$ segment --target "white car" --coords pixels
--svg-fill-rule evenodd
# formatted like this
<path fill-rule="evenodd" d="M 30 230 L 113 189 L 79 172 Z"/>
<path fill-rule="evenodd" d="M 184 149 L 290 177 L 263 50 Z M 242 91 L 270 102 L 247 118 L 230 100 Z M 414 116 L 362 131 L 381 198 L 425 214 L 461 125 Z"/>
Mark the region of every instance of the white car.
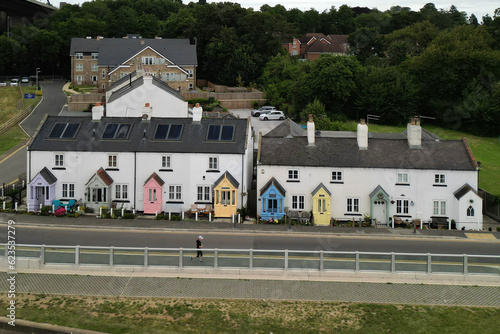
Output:
<path fill-rule="evenodd" d="M 260 115 L 259 118 L 261 120 L 284 120 L 285 118 L 284 112 L 275 110 L 273 111 L 271 111 L 265 114 Z"/>
<path fill-rule="evenodd" d="M 258 117 L 263 114 L 269 113 L 271 111 L 276 110 L 276 108 L 272 106 L 262 106 L 262 107 L 258 109 L 254 109 L 251 111 L 251 115 L 254 116 Z"/>
<path fill-rule="evenodd" d="M 3 81 L 1 82 L 0 83 L 0 87 L 6 87 L 7 85 L 7 83 Z"/>
<path fill-rule="evenodd" d="M 21 82 L 24 83 L 28 83 L 29 81 L 28 77 L 22 77 Z"/>
<path fill-rule="evenodd" d="M 20 79 L 14 78 L 12 80 L 11 78 L 10 86 L 18 86 L 19 80 Z"/>

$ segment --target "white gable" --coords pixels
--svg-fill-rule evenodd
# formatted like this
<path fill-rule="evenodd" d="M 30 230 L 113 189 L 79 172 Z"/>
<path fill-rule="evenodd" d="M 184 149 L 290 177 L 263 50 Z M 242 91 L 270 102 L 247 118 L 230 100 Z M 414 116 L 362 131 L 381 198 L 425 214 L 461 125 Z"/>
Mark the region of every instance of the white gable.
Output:
<path fill-rule="evenodd" d="M 111 102 L 107 102 L 106 113 L 106 117 L 142 117 L 145 113 L 149 117 L 157 117 L 161 118 L 172 117 L 176 118 L 183 117 L 188 117 L 188 103 L 174 94 L 152 83 L 153 78 L 150 76 L 143 76 L 144 84 L 115 99 Z"/>

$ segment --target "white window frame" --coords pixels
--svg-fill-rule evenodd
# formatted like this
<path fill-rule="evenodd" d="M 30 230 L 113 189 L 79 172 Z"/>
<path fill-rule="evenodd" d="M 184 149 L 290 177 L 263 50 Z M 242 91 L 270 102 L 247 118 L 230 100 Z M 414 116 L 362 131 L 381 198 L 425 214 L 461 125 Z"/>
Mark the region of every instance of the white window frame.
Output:
<path fill-rule="evenodd" d="M 182 185 L 169 185 L 169 189 L 168 194 L 170 202 L 171 201 L 178 201 L 182 200 Z"/>
<path fill-rule="evenodd" d="M 91 71 L 93 72 L 97 72 L 98 70 L 98 64 L 91 64 Z"/>
<path fill-rule="evenodd" d="M 397 184 L 410 184 L 409 173 L 405 172 L 398 172 L 397 175 Z"/>
<path fill-rule="evenodd" d="M 98 59 L 98 53 L 91 53 L 91 59 L 96 60 Z"/>
<path fill-rule="evenodd" d="M 91 75 L 90 77 L 90 81 L 95 82 L 99 81 L 98 80 L 98 79 L 97 75 Z"/>
<path fill-rule="evenodd" d="M 115 199 L 120 200 L 127 200 L 128 198 L 128 184 L 116 184 L 115 187 Z"/>
<path fill-rule="evenodd" d="M 63 183 L 62 186 L 62 198 L 74 198 L 75 196 L 75 184 L 73 183 Z"/>
<path fill-rule="evenodd" d="M 339 170 L 332 170 L 331 173 L 331 181 L 334 182 L 342 182 L 343 180 L 343 171 Z"/>
<path fill-rule="evenodd" d="M 349 213 L 356 213 L 356 214 L 360 212 L 360 199 L 356 197 L 347 197 L 346 200 L 346 212 Z"/>
<path fill-rule="evenodd" d="M 409 199 L 397 199 L 396 202 L 396 213 L 399 214 L 408 214 L 409 212 L 409 206 L 410 202 Z"/>
<path fill-rule="evenodd" d="M 83 82 L 84 80 L 84 76 L 82 75 L 76 75 L 75 77 L 75 81 L 78 82 Z"/>
<path fill-rule="evenodd" d="M 292 210 L 304 210 L 305 208 L 305 195 L 292 195 Z"/>
<path fill-rule="evenodd" d="M 64 153 L 55 153 L 54 156 L 54 166 L 57 167 L 64 167 L 64 159 L 65 161 Z"/>
<path fill-rule="evenodd" d="M 446 216 L 447 208 L 447 201 L 445 200 L 433 200 L 433 215 L 436 216 Z"/>
<path fill-rule="evenodd" d="M 287 180 L 290 181 L 299 181 L 300 179 L 300 174 L 299 169 L 288 169 L 287 174 Z"/>
<path fill-rule="evenodd" d="M 211 195 L 212 193 L 211 186 L 207 185 L 197 185 L 197 201 L 206 202 L 211 202 Z"/>
<path fill-rule="evenodd" d="M 209 156 L 208 161 L 208 169 L 211 170 L 219 170 L 219 157 L 217 156 Z"/>
<path fill-rule="evenodd" d="M 83 53 L 78 52 L 76 53 L 75 54 L 75 59 L 80 60 L 84 59 L 83 58 Z"/>
<path fill-rule="evenodd" d="M 145 65 L 155 65 L 156 63 L 156 58 L 154 57 L 147 56 L 143 56 L 142 59 L 142 64 Z"/>
<path fill-rule="evenodd" d="M 83 71 L 83 64 L 81 63 L 77 63 L 75 66 L 75 71 L 79 72 Z"/>
<path fill-rule="evenodd" d="M 162 168 L 164 168 L 171 169 L 171 165 L 172 159 L 171 155 L 162 155 L 161 160 L 161 164 Z"/>
<path fill-rule="evenodd" d="M 188 76 L 189 78 L 193 78 L 194 74 L 194 71 L 192 69 L 188 69 Z"/>
<path fill-rule="evenodd" d="M 108 168 L 117 168 L 118 166 L 118 155 L 116 154 L 108 154 L 108 160 L 107 164 Z"/>
<path fill-rule="evenodd" d="M 104 79 L 106 78 L 106 70 L 104 69 L 102 69 L 101 74 L 101 78 Z"/>
<path fill-rule="evenodd" d="M 446 185 L 446 174 L 442 173 L 435 173 L 434 176 L 434 184 L 437 185 Z"/>

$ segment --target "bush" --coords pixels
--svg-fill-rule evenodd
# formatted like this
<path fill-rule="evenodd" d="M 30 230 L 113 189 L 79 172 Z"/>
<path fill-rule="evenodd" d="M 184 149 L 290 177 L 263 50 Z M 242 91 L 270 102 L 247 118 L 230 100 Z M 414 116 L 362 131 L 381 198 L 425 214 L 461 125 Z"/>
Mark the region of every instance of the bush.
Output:
<path fill-rule="evenodd" d="M 84 210 L 85 213 L 94 213 L 94 209 L 90 207 L 85 207 Z"/>
<path fill-rule="evenodd" d="M 122 218 L 125 219 L 135 219 L 136 217 L 134 213 L 126 212 L 125 212 Z"/>
<path fill-rule="evenodd" d="M 162 220 L 166 217 L 162 214 L 157 214 L 159 215 L 156 215 L 155 219 L 158 220 Z"/>
<path fill-rule="evenodd" d="M 58 207 L 54 213 L 55 216 L 60 217 L 65 216 L 66 214 L 66 209 L 63 207 L 59 207 L 59 209 Z"/>
<path fill-rule="evenodd" d="M 46 206 L 42 206 L 41 211 L 40 209 L 40 214 L 46 216 L 50 215 L 50 211 L 52 208 L 52 207 L 48 205 Z"/>
<path fill-rule="evenodd" d="M 174 215 L 176 214 L 172 215 L 171 216 L 171 220 L 174 221 L 181 221 L 181 216 L 179 215 Z"/>
<path fill-rule="evenodd" d="M 500 232 L 500 227 L 498 227 L 496 228 L 497 232 Z"/>

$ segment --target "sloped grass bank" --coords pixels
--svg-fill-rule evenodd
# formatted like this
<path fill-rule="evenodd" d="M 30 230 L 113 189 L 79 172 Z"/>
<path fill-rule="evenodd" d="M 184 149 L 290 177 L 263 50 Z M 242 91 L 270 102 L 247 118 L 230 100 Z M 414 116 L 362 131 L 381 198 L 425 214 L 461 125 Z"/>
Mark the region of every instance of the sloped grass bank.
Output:
<path fill-rule="evenodd" d="M 56 296 L 21 294 L 17 296 L 16 318 L 20 319 L 112 333 L 306 333 L 469 333 L 497 333 L 500 326 L 500 308 L 453 307 L 437 306 L 402 305 L 287 301 L 246 300 L 139 298 Z M 0 308 L 5 310 L 8 302 L 7 296 L 3 295 L 0 299 Z"/>

